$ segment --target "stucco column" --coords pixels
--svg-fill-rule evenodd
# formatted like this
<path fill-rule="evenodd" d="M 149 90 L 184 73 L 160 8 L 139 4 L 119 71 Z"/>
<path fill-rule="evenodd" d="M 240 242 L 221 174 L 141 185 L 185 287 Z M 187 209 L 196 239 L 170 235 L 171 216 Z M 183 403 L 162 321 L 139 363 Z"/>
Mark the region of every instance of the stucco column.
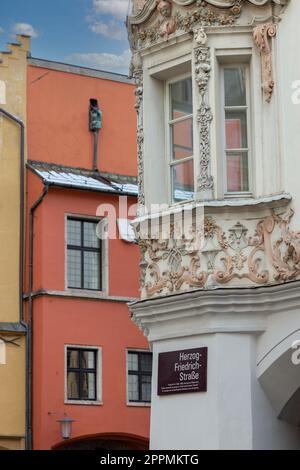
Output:
<path fill-rule="evenodd" d="M 285 316 L 286 300 L 282 296 L 282 285 L 255 291 L 251 289 L 219 289 L 212 291 L 198 291 L 140 302 L 130 305 L 134 321 L 143 329 L 151 344 L 153 353 L 152 401 L 150 447 L 154 450 L 174 449 L 179 450 L 195 449 L 199 450 L 214 449 L 219 450 L 240 449 L 297 449 L 300 445 L 300 433 L 298 428 L 285 420 L 280 419 L 280 411 L 274 408 L 272 393 L 277 393 L 280 387 L 293 389 L 291 396 L 300 385 L 299 381 L 294 383 L 300 372 L 295 367 L 289 384 L 278 383 L 276 388 L 267 386 L 265 379 L 260 383 L 260 370 L 258 364 L 270 357 L 268 368 L 274 366 L 275 353 L 279 347 L 277 356 L 282 357 L 283 353 L 280 349 L 282 342 L 278 337 L 278 329 L 272 326 L 276 323 L 274 315 L 281 316 L 286 328 L 281 334 L 286 337 L 293 331 L 300 300 L 296 291 L 291 289 L 289 294 L 295 305 L 295 294 L 298 306 L 294 314 L 289 310 L 289 314 Z M 158 361 L 160 353 L 179 351 L 187 351 L 207 347 L 208 358 L 207 365 L 207 391 L 158 395 Z M 291 346 L 288 342 L 284 355 L 288 355 Z M 280 376 L 284 378 L 284 370 L 280 369 Z M 277 374 L 281 361 L 277 361 Z M 270 380 L 274 381 L 274 373 Z"/>

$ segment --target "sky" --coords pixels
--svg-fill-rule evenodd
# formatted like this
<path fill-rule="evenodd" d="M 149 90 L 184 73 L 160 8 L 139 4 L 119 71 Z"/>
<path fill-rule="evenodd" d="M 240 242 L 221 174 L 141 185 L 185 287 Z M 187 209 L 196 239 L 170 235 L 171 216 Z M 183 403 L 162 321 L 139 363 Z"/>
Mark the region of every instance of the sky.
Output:
<path fill-rule="evenodd" d="M 124 22 L 130 5 L 130 0 L 1 0 L 0 19 L 0 49 L 5 51 L 7 42 L 13 42 L 17 33 L 29 34 L 32 38 L 31 45 L 31 53 L 32 57 L 45 59 L 85 66 L 98 69 L 127 74 L 130 60 L 130 53 L 126 29 Z"/>

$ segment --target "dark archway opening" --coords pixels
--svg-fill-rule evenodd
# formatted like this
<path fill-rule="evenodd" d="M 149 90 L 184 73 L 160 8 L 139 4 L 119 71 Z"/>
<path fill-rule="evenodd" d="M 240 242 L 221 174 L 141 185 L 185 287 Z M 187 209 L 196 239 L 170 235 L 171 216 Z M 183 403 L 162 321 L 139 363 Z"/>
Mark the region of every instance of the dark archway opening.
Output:
<path fill-rule="evenodd" d="M 145 450 L 149 450 L 149 440 L 143 437 L 129 434 L 108 433 L 106 434 L 100 434 L 96 435 L 82 436 L 66 441 L 61 442 L 52 447 L 52 450 L 89 450 L 108 451 L 112 450 L 116 451 Z"/>

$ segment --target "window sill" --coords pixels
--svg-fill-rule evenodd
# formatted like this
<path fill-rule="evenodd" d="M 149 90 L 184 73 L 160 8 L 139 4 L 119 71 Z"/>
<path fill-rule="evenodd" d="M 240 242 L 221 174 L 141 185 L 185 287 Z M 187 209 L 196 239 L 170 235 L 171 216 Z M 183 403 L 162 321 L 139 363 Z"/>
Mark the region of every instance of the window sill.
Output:
<path fill-rule="evenodd" d="M 149 408 L 151 407 L 151 403 L 147 402 L 128 402 L 128 400 L 126 405 L 129 407 L 144 407 Z"/>
<path fill-rule="evenodd" d="M 292 196 L 288 193 L 280 193 L 267 196 L 256 198 L 250 196 L 240 195 L 232 197 L 227 195 L 222 199 L 218 199 L 202 201 L 196 199 L 171 205 L 165 210 L 151 214 L 142 215 L 132 222 L 134 225 L 150 219 L 155 219 L 189 210 L 193 210 L 197 208 L 210 209 L 214 210 L 214 212 L 223 211 L 225 207 L 232 210 L 237 209 L 254 209 L 267 207 L 268 208 L 281 207 L 286 205 L 291 202 Z"/>
<path fill-rule="evenodd" d="M 103 402 L 101 401 L 85 401 L 69 400 L 65 400 L 64 403 L 66 405 L 72 405 L 87 406 L 85 405 L 92 406 L 102 406 L 103 404 Z"/>
<path fill-rule="evenodd" d="M 64 292 L 67 295 L 78 297 L 98 298 L 101 298 L 109 296 L 107 295 L 109 294 L 105 291 L 104 290 L 100 291 L 94 290 L 76 289 L 70 288 L 66 288 Z"/>

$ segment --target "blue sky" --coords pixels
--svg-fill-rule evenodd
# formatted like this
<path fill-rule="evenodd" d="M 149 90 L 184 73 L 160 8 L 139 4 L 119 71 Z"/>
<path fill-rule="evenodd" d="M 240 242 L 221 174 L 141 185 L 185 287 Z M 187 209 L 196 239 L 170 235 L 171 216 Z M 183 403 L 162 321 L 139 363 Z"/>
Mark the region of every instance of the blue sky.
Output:
<path fill-rule="evenodd" d="M 59 61 L 105 70 L 121 73 L 127 73 L 130 56 L 129 47 L 124 23 L 129 6 L 129 0 L 1 0 L 0 27 L 0 48 L 4 51 L 7 42 L 14 41 L 16 32 L 32 35 L 31 53 L 33 57 Z"/>

